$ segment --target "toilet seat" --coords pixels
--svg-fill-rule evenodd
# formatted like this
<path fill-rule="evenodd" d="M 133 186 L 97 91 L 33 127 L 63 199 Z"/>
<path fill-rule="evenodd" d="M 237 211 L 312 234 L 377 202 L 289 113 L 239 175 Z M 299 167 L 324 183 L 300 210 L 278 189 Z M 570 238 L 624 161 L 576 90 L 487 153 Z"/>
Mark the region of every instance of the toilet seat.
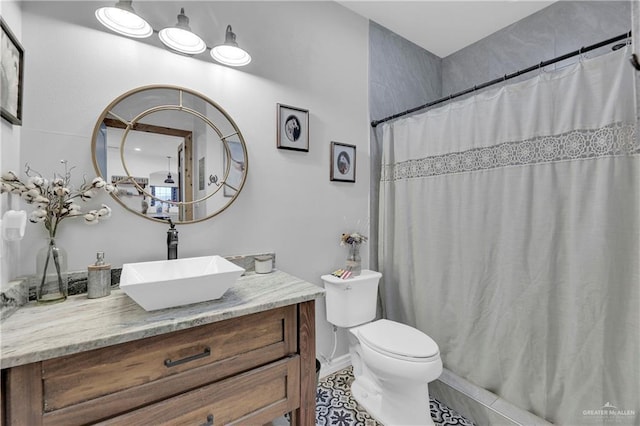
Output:
<path fill-rule="evenodd" d="M 361 341 L 377 351 L 393 358 L 402 359 L 418 362 L 426 362 L 439 357 L 439 349 L 437 345 L 430 337 L 419 330 L 407 325 L 384 319 L 359 327 L 358 334 Z"/>

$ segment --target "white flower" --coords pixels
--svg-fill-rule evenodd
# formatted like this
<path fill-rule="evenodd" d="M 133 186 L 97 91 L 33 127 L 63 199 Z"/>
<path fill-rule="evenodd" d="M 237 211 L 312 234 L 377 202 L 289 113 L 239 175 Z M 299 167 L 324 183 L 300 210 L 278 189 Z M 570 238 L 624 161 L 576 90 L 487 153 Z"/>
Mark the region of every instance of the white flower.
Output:
<path fill-rule="evenodd" d="M 106 184 L 106 183 L 101 177 L 97 177 L 95 178 L 94 178 L 91 185 L 96 188 L 101 188 L 105 186 Z"/>
<path fill-rule="evenodd" d="M 40 192 L 35 189 L 30 189 L 23 193 L 22 192 L 22 197 L 29 203 L 33 202 L 35 198 L 40 196 Z"/>
<path fill-rule="evenodd" d="M 88 224 L 96 224 L 99 222 L 98 219 L 98 215 L 96 210 L 93 210 L 84 215 L 85 223 Z"/>
<path fill-rule="evenodd" d="M 104 219 L 109 218 L 111 214 L 111 210 L 107 205 L 103 204 L 102 205 L 101 209 L 99 209 L 97 213 L 99 217 Z"/>
<path fill-rule="evenodd" d="M 50 200 L 46 197 L 40 195 L 33 199 L 32 203 L 35 204 L 36 208 L 39 209 L 46 209 L 50 203 Z"/>
<path fill-rule="evenodd" d="M 89 183 L 85 178 L 79 188 L 75 189 L 71 184 L 71 170 L 67 166 L 66 161 L 62 161 L 65 165 L 65 173 L 61 175 L 55 175 L 50 182 L 27 165 L 25 171 L 28 179 L 21 181 L 15 173 L 10 171 L 1 175 L 0 180 L 0 192 L 7 192 L 20 196 L 28 203 L 33 205 L 35 209 L 29 216 L 29 220 L 34 223 L 43 222 L 50 236 L 55 237 L 60 221 L 67 218 L 83 216 L 87 224 L 95 224 L 99 222 L 99 218 L 108 218 L 111 214 L 111 209 L 103 204 L 100 209 L 91 211 L 85 215 L 81 210 L 80 205 L 76 204 L 76 200 L 89 201 L 96 195 L 98 190 L 113 191 L 114 186 L 105 182 L 101 177 L 93 178 Z"/>
<path fill-rule="evenodd" d="M 54 190 L 55 195 L 62 197 L 66 196 L 70 194 L 70 189 L 63 186 L 56 186 Z"/>
<path fill-rule="evenodd" d="M 0 193 L 8 192 L 12 192 L 13 189 L 12 186 L 7 183 L 3 182 L 0 182 Z"/>
<path fill-rule="evenodd" d="M 47 216 L 47 214 L 46 210 L 42 209 L 37 209 L 33 211 L 32 211 L 29 217 L 29 221 L 33 223 L 36 223 L 41 222 L 45 220 Z"/>
<path fill-rule="evenodd" d="M 9 171 L 1 175 L 2 180 L 9 182 L 11 182 L 18 181 L 19 179 L 16 174 L 12 171 Z"/>
<path fill-rule="evenodd" d="M 30 183 L 38 187 L 41 187 L 45 185 L 45 179 L 39 176 L 31 176 L 29 179 L 29 183 Z"/>

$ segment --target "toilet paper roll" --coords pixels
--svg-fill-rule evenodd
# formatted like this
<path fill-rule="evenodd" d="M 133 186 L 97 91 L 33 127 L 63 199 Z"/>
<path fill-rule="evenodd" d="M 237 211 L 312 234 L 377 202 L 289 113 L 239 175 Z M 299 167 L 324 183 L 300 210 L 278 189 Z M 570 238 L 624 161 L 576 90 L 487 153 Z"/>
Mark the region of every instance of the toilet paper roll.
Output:
<path fill-rule="evenodd" d="M 22 210 L 18 211 L 12 210 L 8 210 L 4 215 L 2 219 L 2 238 L 7 241 L 14 241 L 21 240 L 24 236 L 27 219 L 26 211 Z"/>

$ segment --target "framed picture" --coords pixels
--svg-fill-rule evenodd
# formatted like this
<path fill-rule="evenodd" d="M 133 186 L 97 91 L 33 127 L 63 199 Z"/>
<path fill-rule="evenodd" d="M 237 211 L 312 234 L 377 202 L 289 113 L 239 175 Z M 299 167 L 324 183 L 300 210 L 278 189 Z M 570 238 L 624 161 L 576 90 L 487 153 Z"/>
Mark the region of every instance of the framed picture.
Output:
<path fill-rule="evenodd" d="M 297 108 L 281 104 L 277 104 L 277 147 L 280 149 L 285 149 L 309 152 L 309 111 L 304 109 Z"/>
<path fill-rule="evenodd" d="M 356 146 L 352 145 L 335 142 L 331 142 L 331 158 L 330 181 L 356 182 Z"/>
<path fill-rule="evenodd" d="M 22 125 L 22 106 L 24 50 L 9 28 L 4 19 L 0 18 L 1 30 L 1 45 L 2 59 L 0 67 L 1 75 L 0 100 L 0 112 L 2 117 L 13 124 Z"/>

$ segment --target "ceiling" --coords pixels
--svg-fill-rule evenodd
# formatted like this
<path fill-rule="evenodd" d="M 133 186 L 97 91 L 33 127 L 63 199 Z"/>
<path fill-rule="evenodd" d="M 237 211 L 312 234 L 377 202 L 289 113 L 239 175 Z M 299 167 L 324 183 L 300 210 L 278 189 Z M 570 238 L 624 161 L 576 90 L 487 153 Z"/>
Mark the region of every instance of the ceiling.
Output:
<path fill-rule="evenodd" d="M 548 6 L 555 2 L 536 0 L 532 1 L 516 0 L 491 1 L 475 0 L 455 0 L 373 1 L 336 1 L 342 5 L 396 33 L 436 55 L 440 57 L 445 57 L 501 29 L 526 17 Z"/>

